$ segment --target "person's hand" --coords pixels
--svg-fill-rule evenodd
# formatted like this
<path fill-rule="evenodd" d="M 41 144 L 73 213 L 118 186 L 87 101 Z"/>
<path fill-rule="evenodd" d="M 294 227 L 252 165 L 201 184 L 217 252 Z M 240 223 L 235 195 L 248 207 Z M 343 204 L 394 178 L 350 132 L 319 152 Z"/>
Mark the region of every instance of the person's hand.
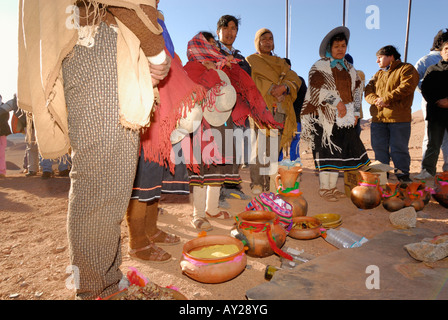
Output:
<path fill-rule="evenodd" d="M 271 93 L 271 95 L 277 98 L 277 99 L 284 94 L 287 90 L 285 85 L 273 85 L 273 86 L 270 93 Z"/>
<path fill-rule="evenodd" d="M 377 107 L 382 108 L 387 107 L 390 105 L 385 103 L 384 104 L 383 98 L 379 97 L 374 101 L 374 102 Z"/>
<path fill-rule="evenodd" d="M 277 102 L 281 103 L 282 102 L 284 101 L 286 97 L 284 96 L 286 95 L 279 95 L 281 96 L 277 97 Z"/>
<path fill-rule="evenodd" d="M 445 99 L 441 99 L 436 102 L 437 106 L 443 108 L 448 108 L 448 98 L 443 98 Z"/>
<path fill-rule="evenodd" d="M 341 101 L 340 101 L 337 106 L 338 113 L 338 117 L 341 118 L 345 117 L 346 113 L 347 115 L 347 110 L 345 104 Z"/>
<path fill-rule="evenodd" d="M 171 65 L 171 59 L 167 54 L 166 59 L 163 63 L 159 65 L 155 65 L 151 64 L 150 67 L 151 75 L 152 79 L 153 87 L 157 86 L 161 80 L 166 79 L 164 78 L 168 75 Z"/>
<path fill-rule="evenodd" d="M 211 61 L 203 61 L 202 63 L 208 70 L 213 69 L 217 69 L 215 63 Z"/>

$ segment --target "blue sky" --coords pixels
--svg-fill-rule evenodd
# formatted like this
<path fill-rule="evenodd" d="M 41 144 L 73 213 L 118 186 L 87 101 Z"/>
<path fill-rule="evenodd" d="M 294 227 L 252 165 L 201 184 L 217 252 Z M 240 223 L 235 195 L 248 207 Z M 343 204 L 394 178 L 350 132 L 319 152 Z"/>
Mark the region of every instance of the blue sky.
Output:
<path fill-rule="evenodd" d="M 269 28 L 273 32 L 276 47 L 275 52 L 278 56 L 285 57 L 286 29 L 286 1 L 282 0 L 196 0 L 192 1 L 178 0 L 161 0 L 160 7 L 165 16 L 166 23 L 178 54 L 185 64 L 187 43 L 198 31 L 208 31 L 216 33 L 216 23 L 221 15 L 230 14 L 239 17 L 241 21 L 240 29 L 234 45 L 246 57 L 255 52 L 253 40 L 257 30 L 263 27 Z M 375 54 L 379 48 L 390 44 L 396 46 L 404 59 L 405 53 L 406 30 L 409 0 L 346 0 L 346 26 L 352 31 L 348 51 L 354 58 L 355 67 L 364 71 L 368 80 L 378 69 Z M 321 40 L 333 28 L 343 24 L 343 0 L 289 0 L 290 8 L 290 38 L 288 55 L 292 62 L 293 69 L 306 80 L 310 67 L 319 58 L 318 51 Z M 412 0 L 412 7 L 407 62 L 415 64 L 419 58 L 428 53 L 433 41 L 434 36 L 441 28 L 448 28 L 448 0 Z M 17 18 L 18 0 L 1 0 L 0 5 L 0 27 L 2 31 L 0 57 L 0 92 L 5 100 L 10 99 L 16 91 L 17 61 Z M 421 95 L 416 92 L 413 111 L 420 110 Z M 363 107 L 365 119 L 371 118 L 365 102 Z"/>

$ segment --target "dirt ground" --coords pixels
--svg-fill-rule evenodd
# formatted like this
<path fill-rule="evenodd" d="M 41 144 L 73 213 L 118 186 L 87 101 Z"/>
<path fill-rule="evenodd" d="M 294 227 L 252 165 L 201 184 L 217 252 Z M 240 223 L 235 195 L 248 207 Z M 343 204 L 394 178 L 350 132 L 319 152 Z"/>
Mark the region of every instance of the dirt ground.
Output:
<path fill-rule="evenodd" d="M 9 136 L 9 145 L 6 152 L 8 170 L 6 179 L 0 180 L 0 300 L 69 300 L 74 298 L 74 291 L 68 288 L 69 265 L 66 227 L 67 197 L 70 185 L 69 177 L 56 177 L 43 181 L 39 175 L 27 179 L 22 171 L 22 164 L 25 147 L 23 139 Z M 280 266 L 280 258 L 276 255 L 265 258 L 255 258 L 249 257 L 246 269 L 237 277 L 224 283 L 216 284 L 203 284 L 191 279 L 181 272 L 180 265 L 183 244 L 197 237 L 197 233 L 190 223 L 193 210 L 191 196 L 164 197 L 161 202 L 161 207 L 165 210 L 159 219 L 159 227 L 181 237 L 182 244 L 170 247 L 164 247 L 175 259 L 167 264 L 145 264 L 133 261 L 127 254 L 128 237 L 126 223 L 122 223 L 123 272 L 127 272 L 129 267 L 135 267 L 152 281 L 161 286 L 174 286 L 190 300 L 246 300 L 246 291 L 266 281 L 263 274 L 267 265 Z M 309 149 L 301 145 L 303 167 L 300 188 L 308 204 L 308 216 L 323 213 L 336 213 L 342 215 L 342 226 L 370 239 L 385 231 L 394 229 L 389 220 L 389 213 L 381 206 L 371 210 L 361 210 L 355 207 L 349 198 L 333 203 L 323 201 L 317 194 L 318 178 L 314 171 L 312 156 Z M 438 234 L 448 231 L 448 210 L 432 200 L 423 210 L 418 212 L 417 227 L 429 229 Z M 318 257 L 338 250 L 321 237 L 310 240 L 296 240 L 288 237 L 284 246 L 301 250 L 310 255 Z M 421 146 L 424 124 L 419 111 L 414 116 L 412 127 L 412 137 L 409 145 L 412 159 L 411 168 L 412 175 L 420 172 L 421 154 Z M 212 220 L 214 229 L 208 235 L 229 235 L 233 223 Z M 249 200 L 229 199 L 232 214 L 237 214 L 243 211 Z M 373 153 L 370 147 L 370 131 L 368 122 L 363 125 L 362 137 L 372 160 Z M 243 191 L 251 197 L 248 169 L 242 169 Z M 338 189 L 343 190 L 344 185 L 343 178 L 339 178 Z M 439 161 L 438 171 L 443 163 Z M 395 179 L 391 174 L 390 181 Z"/>

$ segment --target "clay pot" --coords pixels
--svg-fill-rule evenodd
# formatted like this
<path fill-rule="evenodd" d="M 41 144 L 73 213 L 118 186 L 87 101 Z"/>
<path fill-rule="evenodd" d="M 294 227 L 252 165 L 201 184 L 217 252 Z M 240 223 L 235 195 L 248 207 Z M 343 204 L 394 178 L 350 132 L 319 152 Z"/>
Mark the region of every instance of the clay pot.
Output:
<path fill-rule="evenodd" d="M 404 202 L 405 200 L 405 206 L 412 206 L 417 211 L 419 211 L 423 209 L 425 205 L 423 201 L 423 192 L 419 191 L 421 184 L 420 182 L 413 182 L 408 184 L 406 188 Z"/>
<path fill-rule="evenodd" d="M 288 169 L 280 168 L 278 169 L 278 173 L 276 177 L 275 178 L 275 182 L 276 188 L 278 191 L 281 185 L 282 189 L 283 190 L 291 188 L 294 188 L 298 178 L 302 171 L 302 167 L 298 166 L 296 166 Z"/>
<path fill-rule="evenodd" d="M 322 231 L 322 224 L 320 220 L 316 218 L 312 217 L 293 217 L 293 226 L 290 231 L 288 235 L 293 238 L 301 240 L 312 239 L 316 238 L 320 236 Z M 297 225 L 301 225 L 304 224 L 303 228 L 295 227 Z M 310 228 L 305 226 L 311 226 L 309 225 L 315 226 Z"/>
<path fill-rule="evenodd" d="M 400 183 L 399 182 L 397 183 L 388 183 L 386 184 L 386 188 L 383 192 L 382 194 L 383 198 L 383 202 L 382 203 L 384 208 L 388 211 L 392 212 L 397 211 L 403 208 L 404 208 L 405 204 L 404 200 L 402 199 L 401 194 L 399 188 Z"/>
<path fill-rule="evenodd" d="M 354 187 L 351 191 L 351 200 L 358 208 L 363 209 L 372 209 L 376 207 L 380 204 L 382 200 L 382 196 L 379 187 L 379 174 L 375 174 L 368 172 L 363 171 L 359 171 L 360 177 L 358 181 L 358 186 Z"/>
<path fill-rule="evenodd" d="M 189 277 L 199 282 L 206 283 L 221 283 L 237 277 L 245 268 L 247 263 L 247 257 L 245 253 L 245 248 L 243 243 L 239 240 L 229 236 L 217 235 L 210 236 L 206 235 L 189 241 L 184 245 L 182 257 L 180 264 L 182 271 Z M 215 245 L 226 245 L 228 244 L 234 244 L 240 249 L 237 253 L 225 257 L 213 259 L 200 258 L 194 257 L 189 254 L 192 250 Z"/>
<path fill-rule="evenodd" d="M 421 185 L 418 190 L 422 192 L 423 194 L 422 199 L 425 205 L 427 205 L 431 199 L 431 192 L 430 188 L 427 188 L 425 183 L 423 182 L 422 181 Z"/>
<path fill-rule="evenodd" d="M 292 216 L 295 217 L 302 216 L 306 216 L 308 211 L 308 204 L 306 200 L 302 195 L 302 193 L 298 189 L 291 192 L 285 193 L 278 189 L 278 196 L 283 200 L 289 203 L 292 207 Z"/>
<path fill-rule="evenodd" d="M 435 176 L 435 180 L 433 198 L 441 205 L 446 208 L 448 208 L 448 171 L 445 171 Z"/>
<path fill-rule="evenodd" d="M 247 240 L 247 249 L 246 254 L 252 257 L 260 257 L 260 258 L 269 256 L 273 254 L 282 247 L 286 239 L 286 230 L 279 224 L 279 220 L 275 213 L 270 211 L 249 211 L 244 211 L 236 216 L 237 226 L 237 231 L 243 235 L 244 235 Z"/>

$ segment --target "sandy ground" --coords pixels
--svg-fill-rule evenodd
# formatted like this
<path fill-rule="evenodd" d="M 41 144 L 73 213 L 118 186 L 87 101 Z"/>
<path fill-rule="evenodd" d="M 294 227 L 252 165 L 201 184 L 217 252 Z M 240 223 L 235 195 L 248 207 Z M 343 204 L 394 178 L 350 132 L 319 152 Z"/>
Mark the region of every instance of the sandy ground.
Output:
<path fill-rule="evenodd" d="M 62 300 L 73 299 L 74 291 L 67 288 L 68 268 L 69 264 L 66 228 L 67 197 L 70 183 L 69 178 L 56 176 L 49 180 L 42 180 L 39 175 L 27 179 L 21 171 L 25 146 L 22 138 L 10 136 L 7 151 L 7 178 L 0 180 L 0 300 Z M 203 284 L 191 279 L 181 272 L 180 266 L 183 244 L 196 237 L 197 233 L 190 224 L 192 212 L 191 196 L 180 197 L 163 197 L 161 205 L 166 211 L 159 217 L 159 227 L 181 237 L 182 245 L 164 247 L 175 259 L 167 264 L 145 264 L 133 261 L 127 254 L 128 237 L 126 223 L 122 223 L 123 272 L 127 272 L 129 267 L 135 267 L 150 279 L 161 286 L 173 285 L 190 300 L 247 300 L 246 291 L 264 282 L 264 272 L 267 265 L 280 266 L 280 258 L 275 255 L 265 258 L 255 258 L 249 257 L 246 269 L 237 277 L 224 283 L 216 284 Z M 318 177 L 314 174 L 311 151 L 302 145 L 301 150 L 304 170 L 301 179 L 300 189 L 308 203 L 308 216 L 323 213 L 339 213 L 342 217 L 342 226 L 369 239 L 385 231 L 394 229 L 389 220 L 389 213 L 381 206 L 371 210 L 360 210 L 354 206 L 349 198 L 333 203 L 322 201 L 317 193 L 318 185 Z M 436 234 L 448 231 L 448 211 L 432 200 L 418 215 L 417 227 L 432 229 Z M 318 257 L 338 250 L 321 237 L 310 240 L 296 240 L 288 237 L 284 247 L 295 248 L 313 256 Z M 420 171 L 421 155 L 421 146 L 424 125 L 420 113 L 414 113 L 411 141 L 409 145 L 412 159 L 411 171 L 414 175 Z M 209 235 L 229 235 L 233 223 L 213 220 L 214 229 Z M 232 215 L 243 211 L 249 200 L 230 199 Z M 361 137 L 373 160 L 373 154 L 370 145 L 369 122 L 364 125 Z M 243 191 L 252 197 L 249 186 L 249 172 L 244 168 L 241 172 L 243 180 Z M 343 177 L 338 182 L 339 189 L 343 191 Z M 443 163 L 439 161 L 438 171 Z M 391 174 L 391 182 L 395 179 Z"/>

